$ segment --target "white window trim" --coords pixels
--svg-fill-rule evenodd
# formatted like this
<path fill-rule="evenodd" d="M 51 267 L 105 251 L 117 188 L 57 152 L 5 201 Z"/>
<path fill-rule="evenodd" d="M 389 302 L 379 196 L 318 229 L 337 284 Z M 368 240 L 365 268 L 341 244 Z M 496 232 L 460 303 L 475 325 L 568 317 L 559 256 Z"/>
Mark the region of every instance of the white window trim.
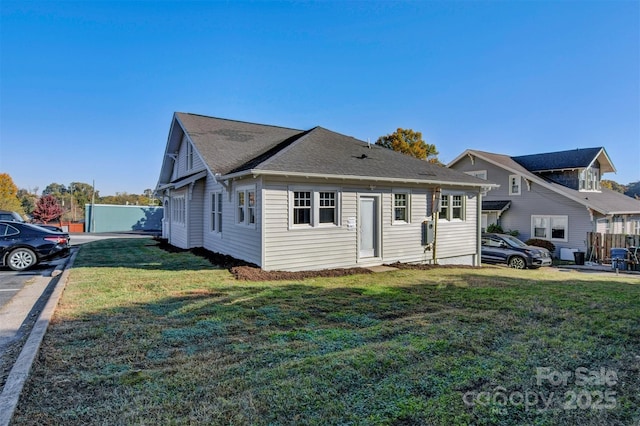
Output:
<path fill-rule="evenodd" d="M 236 188 L 234 192 L 234 218 L 235 225 L 250 228 L 257 228 L 257 208 L 258 204 L 256 186 L 254 185 L 244 185 Z M 240 222 L 239 213 L 239 194 L 244 193 L 244 203 L 243 207 L 244 211 L 244 220 Z M 254 195 L 254 204 L 253 208 L 254 218 L 254 222 L 250 222 L 250 218 L 249 209 L 250 209 L 249 202 L 250 198 L 249 195 L 252 191 Z"/>
<path fill-rule="evenodd" d="M 331 228 L 333 228 L 341 226 L 341 197 L 342 191 L 336 187 L 320 187 L 298 186 L 293 186 L 288 188 L 288 218 L 289 229 Z M 306 224 L 294 224 L 294 210 L 295 192 L 311 192 L 311 202 L 310 223 Z M 335 193 L 335 221 L 332 223 L 320 223 L 320 192 L 330 192 Z"/>
<path fill-rule="evenodd" d="M 411 223 L 411 193 L 408 191 L 392 191 L 392 197 L 391 201 L 392 209 L 391 215 L 393 225 L 398 225 L 407 224 Z M 406 204 L 405 208 L 406 212 L 405 211 L 406 220 L 396 220 L 395 217 L 396 204 L 395 203 L 396 199 L 395 198 L 396 195 L 406 195 Z"/>
<path fill-rule="evenodd" d="M 210 203 L 210 218 L 211 222 L 209 228 L 210 233 L 217 235 L 220 235 L 222 231 L 222 221 L 223 219 L 222 210 L 218 211 L 218 209 L 222 209 L 223 204 L 222 199 L 223 195 L 221 191 L 211 191 L 209 199 Z"/>
<path fill-rule="evenodd" d="M 531 227 L 530 232 L 531 238 L 535 238 L 542 239 L 550 241 L 568 242 L 569 226 L 569 217 L 566 215 L 531 215 L 530 224 Z M 565 223 L 564 238 L 552 238 L 552 219 L 563 219 Z M 535 224 L 534 220 L 537 218 L 543 218 L 547 220 L 546 233 L 548 237 L 540 237 L 535 235 Z"/>
<path fill-rule="evenodd" d="M 442 210 L 438 216 L 438 221 L 455 222 L 465 222 L 467 219 L 467 197 L 465 193 L 461 192 L 444 192 L 440 194 L 441 199 L 440 204 L 442 206 L 444 198 L 446 197 L 447 203 L 447 212 L 443 216 Z M 462 203 L 461 210 L 462 218 L 453 218 L 453 196 L 460 196 Z"/>
<path fill-rule="evenodd" d="M 522 179 L 520 175 L 509 175 L 508 186 L 509 195 L 521 195 L 522 191 Z M 517 181 L 517 183 L 518 191 L 516 192 L 513 191 L 512 179 L 518 180 Z"/>
<path fill-rule="evenodd" d="M 186 198 L 183 194 L 179 196 L 174 196 L 171 201 L 172 210 L 171 219 L 173 224 L 182 225 L 182 226 L 186 225 Z"/>
<path fill-rule="evenodd" d="M 187 140 L 186 151 L 186 170 L 189 171 L 193 169 L 194 165 L 194 152 L 193 145 L 188 141 Z"/>

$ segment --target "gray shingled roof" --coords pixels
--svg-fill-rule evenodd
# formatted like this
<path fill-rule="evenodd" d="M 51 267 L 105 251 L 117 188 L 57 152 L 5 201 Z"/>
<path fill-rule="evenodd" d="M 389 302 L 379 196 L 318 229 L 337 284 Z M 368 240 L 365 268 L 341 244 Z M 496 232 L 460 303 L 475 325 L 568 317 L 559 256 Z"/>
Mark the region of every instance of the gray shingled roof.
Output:
<path fill-rule="evenodd" d="M 216 118 L 186 113 L 176 113 L 175 115 L 185 130 L 199 153 L 212 171 L 216 173 L 226 174 L 248 162 L 286 140 L 292 137 L 304 133 L 301 130 Z"/>
<path fill-rule="evenodd" d="M 183 113 L 175 113 L 177 118 L 212 172 L 226 175 L 248 173 L 285 173 L 345 177 L 416 181 L 482 186 L 492 186 L 488 182 L 452 169 L 434 164 L 319 127 L 307 131 L 235 121 Z"/>
<path fill-rule="evenodd" d="M 603 188 L 599 191 L 581 191 L 572 189 L 544 178 L 527 169 L 517 162 L 510 156 L 475 150 L 467 150 L 448 165 L 450 167 L 466 154 L 471 154 L 497 165 L 509 171 L 520 174 L 524 178 L 540 184 L 552 190 L 578 202 L 603 214 L 635 214 L 640 213 L 640 201 L 618 192 Z M 595 155 L 606 155 L 601 148 L 597 148 Z"/>
<path fill-rule="evenodd" d="M 507 200 L 495 200 L 497 201 L 489 200 L 483 200 L 482 203 L 482 210 L 485 211 L 501 211 L 506 210 L 509 206 L 510 208 L 511 201 Z"/>
<path fill-rule="evenodd" d="M 512 157 L 512 159 L 525 168 L 530 171 L 535 172 L 554 170 L 563 170 L 589 167 L 596 157 L 605 149 L 599 146 L 595 148 L 586 148 L 563 151 L 537 154 Z"/>

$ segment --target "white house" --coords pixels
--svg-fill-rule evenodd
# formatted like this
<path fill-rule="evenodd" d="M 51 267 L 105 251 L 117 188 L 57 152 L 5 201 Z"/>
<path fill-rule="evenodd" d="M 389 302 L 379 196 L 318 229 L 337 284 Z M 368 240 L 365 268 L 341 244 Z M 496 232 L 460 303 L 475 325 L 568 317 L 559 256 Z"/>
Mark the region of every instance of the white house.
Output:
<path fill-rule="evenodd" d="M 185 113 L 174 113 L 156 192 L 162 198 L 164 207 L 163 236 L 174 246 L 186 249 L 200 247 L 256 264 L 266 270 L 283 270 L 292 271 L 379 265 L 398 261 L 449 264 L 479 265 L 482 193 L 493 185 L 484 180 L 319 127 L 301 130 L 229 120 Z M 441 204 L 438 216 L 431 213 Z"/>

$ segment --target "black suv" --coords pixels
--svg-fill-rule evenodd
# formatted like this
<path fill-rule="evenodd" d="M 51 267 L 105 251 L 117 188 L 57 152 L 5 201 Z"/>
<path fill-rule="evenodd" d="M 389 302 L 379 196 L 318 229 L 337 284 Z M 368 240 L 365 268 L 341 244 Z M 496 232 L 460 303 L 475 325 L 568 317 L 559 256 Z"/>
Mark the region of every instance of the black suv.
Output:
<path fill-rule="evenodd" d="M 538 268 L 542 266 L 551 266 L 552 260 L 549 251 L 545 248 L 527 245 L 517 238 L 507 234 L 499 234 L 491 233 L 482 235 L 481 260 L 487 263 L 504 263 L 515 269 Z"/>

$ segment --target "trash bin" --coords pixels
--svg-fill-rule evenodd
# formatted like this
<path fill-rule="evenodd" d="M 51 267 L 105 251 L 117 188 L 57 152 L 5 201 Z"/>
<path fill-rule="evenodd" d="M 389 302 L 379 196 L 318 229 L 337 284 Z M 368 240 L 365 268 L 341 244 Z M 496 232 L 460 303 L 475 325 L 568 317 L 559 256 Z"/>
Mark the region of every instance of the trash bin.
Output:
<path fill-rule="evenodd" d="M 611 255 L 612 269 L 626 270 L 626 266 L 627 248 L 611 248 Z"/>
<path fill-rule="evenodd" d="M 584 265 L 585 263 L 585 252 L 583 252 L 577 251 L 573 253 L 574 257 L 575 264 L 578 265 Z"/>

